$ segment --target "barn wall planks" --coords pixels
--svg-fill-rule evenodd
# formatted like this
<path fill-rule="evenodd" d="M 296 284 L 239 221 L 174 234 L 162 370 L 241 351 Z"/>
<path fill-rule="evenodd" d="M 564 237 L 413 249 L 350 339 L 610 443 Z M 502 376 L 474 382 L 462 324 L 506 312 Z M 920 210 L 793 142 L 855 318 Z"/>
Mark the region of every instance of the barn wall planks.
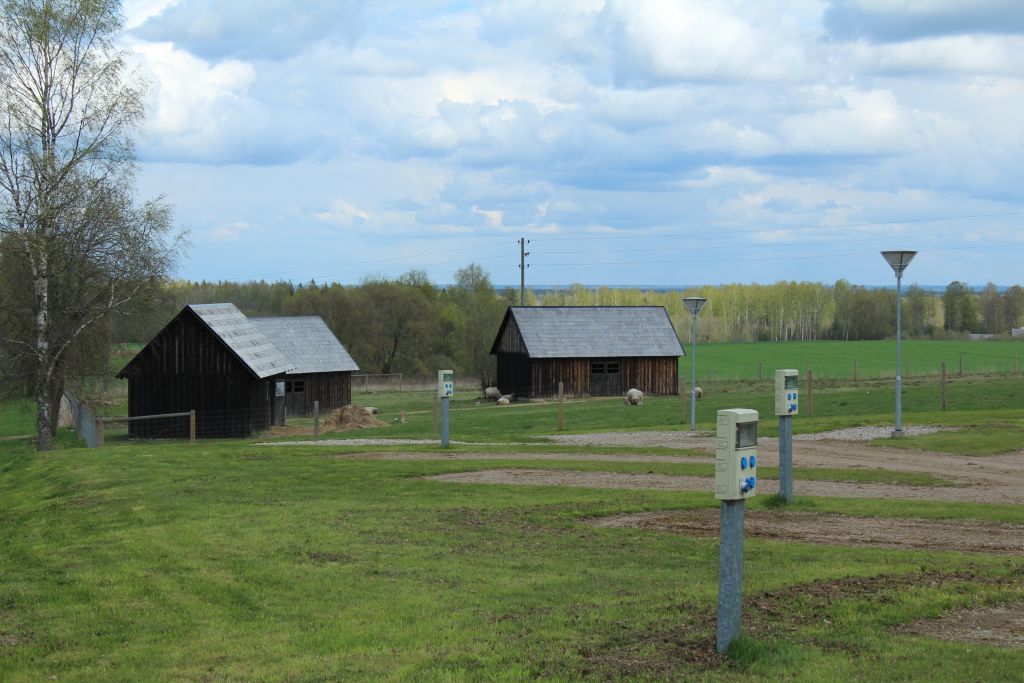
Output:
<path fill-rule="evenodd" d="M 314 401 L 319 401 L 321 414 L 325 415 L 330 411 L 351 404 L 351 372 L 342 372 L 286 375 L 285 381 L 291 384 L 293 391 L 287 393 L 285 402 L 289 417 L 307 417 L 313 414 Z M 302 392 L 294 392 L 295 382 L 302 382 Z"/>

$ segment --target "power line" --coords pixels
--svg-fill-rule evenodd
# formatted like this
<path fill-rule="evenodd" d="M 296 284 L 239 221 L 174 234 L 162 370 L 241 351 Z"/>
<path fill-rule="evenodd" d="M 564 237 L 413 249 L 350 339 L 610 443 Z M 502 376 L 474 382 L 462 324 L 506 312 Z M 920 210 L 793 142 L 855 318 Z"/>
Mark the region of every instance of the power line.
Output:
<path fill-rule="evenodd" d="M 1024 211 L 1007 212 L 897 220 L 841 224 L 824 226 L 820 225 L 792 226 L 781 225 L 760 227 L 742 230 L 714 231 L 713 235 L 748 234 L 762 232 L 797 231 L 825 231 L 863 227 L 900 225 L 905 224 L 919 224 L 985 218 L 1016 216 L 1024 215 Z M 647 239 L 671 237 L 695 237 L 698 233 L 692 232 L 669 232 L 638 234 L 608 234 L 588 236 L 554 237 L 550 238 L 542 237 L 537 240 L 546 242 L 565 241 L 625 239 Z"/>

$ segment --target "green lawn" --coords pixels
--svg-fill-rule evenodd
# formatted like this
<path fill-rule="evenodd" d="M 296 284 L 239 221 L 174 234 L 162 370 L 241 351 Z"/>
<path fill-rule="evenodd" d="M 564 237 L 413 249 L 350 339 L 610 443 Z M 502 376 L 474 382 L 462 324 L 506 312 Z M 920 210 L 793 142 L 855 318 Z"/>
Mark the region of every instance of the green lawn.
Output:
<path fill-rule="evenodd" d="M 0 680 L 135 681 L 163 680 L 264 681 L 401 680 L 405 681 L 650 680 L 1012 680 L 1019 674 L 1020 650 L 933 640 L 899 633 L 899 625 L 958 608 L 1024 600 L 1024 559 L 746 540 L 744 625 L 749 634 L 728 659 L 712 655 L 717 568 L 716 539 L 625 529 L 598 529 L 582 523 L 589 517 L 647 510 L 716 507 L 710 494 L 445 484 L 422 479 L 423 475 L 506 466 L 552 466 L 551 462 L 390 461 L 332 457 L 330 448 L 262 447 L 227 441 L 196 444 L 137 444 L 95 450 L 71 449 L 36 455 L 25 443 L 0 443 Z M 797 509 L 864 515 L 991 519 L 1022 524 L 1024 513 L 1015 506 L 804 498 Z M 608 471 L 632 471 L 633 464 L 587 463 Z M 768 500 L 754 499 L 749 514 L 756 514 Z"/>
<path fill-rule="evenodd" d="M 794 368 L 800 370 L 802 383 L 807 370 L 812 370 L 816 378 L 853 379 L 855 371 L 858 378 L 892 377 L 895 373 L 896 346 L 895 339 L 874 341 L 809 341 L 697 344 L 698 383 L 710 378 L 732 380 L 757 380 L 760 364 L 762 379 L 771 379 L 775 369 Z M 904 340 L 902 344 L 904 377 L 939 374 L 942 361 L 946 362 L 948 374 L 959 374 L 961 354 L 964 374 L 1008 374 L 1024 370 L 1024 341 L 983 341 Z M 689 383 L 690 360 L 680 359 L 681 373 Z M 690 346 L 686 345 L 686 352 L 690 354 Z"/>

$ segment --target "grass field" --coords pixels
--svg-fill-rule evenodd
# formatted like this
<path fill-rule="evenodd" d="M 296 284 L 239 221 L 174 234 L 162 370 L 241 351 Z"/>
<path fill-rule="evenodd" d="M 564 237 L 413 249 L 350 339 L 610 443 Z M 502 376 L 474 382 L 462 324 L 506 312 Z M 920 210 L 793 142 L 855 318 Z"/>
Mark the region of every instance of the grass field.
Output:
<path fill-rule="evenodd" d="M 853 379 L 856 371 L 857 378 L 893 377 L 895 373 L 896 343 L 893 339 L 876 341 L 795 341 L 772 343 L 735 343 L 697 344 L 698 383 L 709 379 L 742 380 L 757 380 L 760 366 L 763 379 L 769 379 L 777 368 L 797 368 L 802 379 L 807 369 L 811 369 L 816 378 Z M 944 361 L 950 375 L 959 374 L 962 353 L 964 374 L 1009 374 L 1024 370 L 1024 341 L 979 341 L 903 340 L 903 377 L 938 374 Z M 680 361 L 681 374 L 690 380 L 690 362 L 685 358 Z M 690 354 L 690 346 L 686 345 L 686 352 Z"/>
<path fill-rule="evenodd" d="M 1018 680 L 1022 650 L 903 633 L 903 625 L 963 608 L 1018 604 L 1024 601 L 1024 557 L 938 550 L 895 550 L 747 538 L 744 577 L 744 638 L 723 658 L 714 655 L 714 609 L 717 586 L 717 539 L 651 530 L 599 528 L 586 524 L 591 518 L 637 512 L 718 508 L 710 493 L 440 483 L 425 476 L 499 468 L 708 476 L 708 464 L 678 459 L 650 462 L 572 461 L 577 454 L 699 455 L 695 452 L 646 447 L 600 448 L 545 443 L 557 427 L 558 404 L 539 402 L 497 408 L 462 390 L 453 401 L 452 438 L 477 443 L 452 447 L 444 460 L 390 460 L 362 457 L 369 451 L 437 452 L 437 446 L 256 446 L 246 441 L 117 443 L 86 451 L 69 431 L 59 434 L 61 450 L 35 454 L 28 440 L 0 440 L 0 681 L 450 681 L 607 680 L 797 681 Z M 904 390 L 905 423 L 957 425 L 963 429 L 884 444 L 978 455 L 1021 451 L 1024 434 L 1024 379 L 970 376 L 949 382 L 949 412 L 938 411 L 938 386 L 931 378 L 909 379 Z M 892 424 L 892 380 L 816 381 L 812 418 L 805 398 L 794 424 L 797 434 L 847 426 Z M 952 502 L 802 497 L 792 509 L 815 514 L 1024 524 L 1022 506 Z M 564 410 L 566 432 L 687 429 L 678 397 L 649 397 L 642 408 L 625 407 L 618 399 L 569 401 Z M 433 438 L 430 392 L 390 392 L 354 395 L 356 403 L 379 406 L 387 427 L 330 436 Z M 762 412 L 761 435 L 775 434 L 769 382 L 745 381 L 710 383 L 698 408 L 699 429 L 709 430 L 720 407 L 751 407 Z M 944 487 L 956 484 L 938 475 L 868 468 L 836 470 L 799 467 L 796 479 Z M 26 401 L 0 403 L 0 437 L 32 432 L 32 405 Z M 518 455 L 516 459 L 458 460 L 459 453 L 484 450 Z M 759 496 L 748 503 L 750 515 L 774 506 L 775 500 Z"/>
<path fill-rule="evenodd" d="M 637 511 L 715 507 L 711 494 L 520 487 L 453 486 L 420 479 L 425 475 L 501 466 L 537 466 L 543 463 L 339 459 L 315 448 L 258 448 L 234 441 L 188 446 L 168 444 L 34 454 L 22 445 L 0 450 L 0 670 L 3 681 L 290 680 L 668 680 L 1010 680 L 1019 673 L 1020 650 L 972 644 L 944 643 L 894 630 L 902 624 L 954 608 L 1024 600 L 1024 562 L 1020 558 L 886 550 L 748 540 L 745 579 L 747 638 L 723 661 L 711 654 L 717 563 L 716 539 L 586 526 L 589 517 Z M 871 516 L 950 517 L 1024 522 L 1024 512 L 1011 506 L 816 499 L 802 502 L 803 509 Z M 629 471 L 625 464 L 600 463 L 606 471 Z M 785 605 L 770 617 L 756 605 Z"/>

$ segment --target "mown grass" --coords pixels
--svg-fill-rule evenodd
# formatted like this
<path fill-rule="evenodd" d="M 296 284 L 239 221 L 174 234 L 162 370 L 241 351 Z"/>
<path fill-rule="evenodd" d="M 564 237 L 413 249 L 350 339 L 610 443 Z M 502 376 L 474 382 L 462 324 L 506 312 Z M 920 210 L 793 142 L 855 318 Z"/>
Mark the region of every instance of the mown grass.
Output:
<path fill-rule="evenodd" d="M 595 528 L 581 523 L 591 517 L 649 510 L 715 507 L 711 494 L 445 484 L 421 478 L 436 473 L 505 466 L 506 462 L 394 461 L 326 457 L 323 449 L 212 442 L 194 445 L 149 444 L 37 454 L 19 446 L 0 445 L 0 669 L 6 681 L 279 680 L 712 680 L 1011 680 L 1020 670 L 1016 650 L 901 635 L 893 627 L 953 608 L 1024 600 L 1024 559 L 748 540 L 745 573 L 747 639 L 726 660 L 713 656 L 713 615 L 717 585 L 716 540 L 647 531 Z M 896 516 L 955 516 L 1023 522 L 1018 506 L 864 500 L 798 499 L 798 509 Z M 756 606 L 776 602 L 784 594 L 786 610 L 773 617 Z M 630 464 L 592 463 L 605 469 L 628 472 Z M 857 589 L 865 580 L 879 583 L 875 592 Z"/>

